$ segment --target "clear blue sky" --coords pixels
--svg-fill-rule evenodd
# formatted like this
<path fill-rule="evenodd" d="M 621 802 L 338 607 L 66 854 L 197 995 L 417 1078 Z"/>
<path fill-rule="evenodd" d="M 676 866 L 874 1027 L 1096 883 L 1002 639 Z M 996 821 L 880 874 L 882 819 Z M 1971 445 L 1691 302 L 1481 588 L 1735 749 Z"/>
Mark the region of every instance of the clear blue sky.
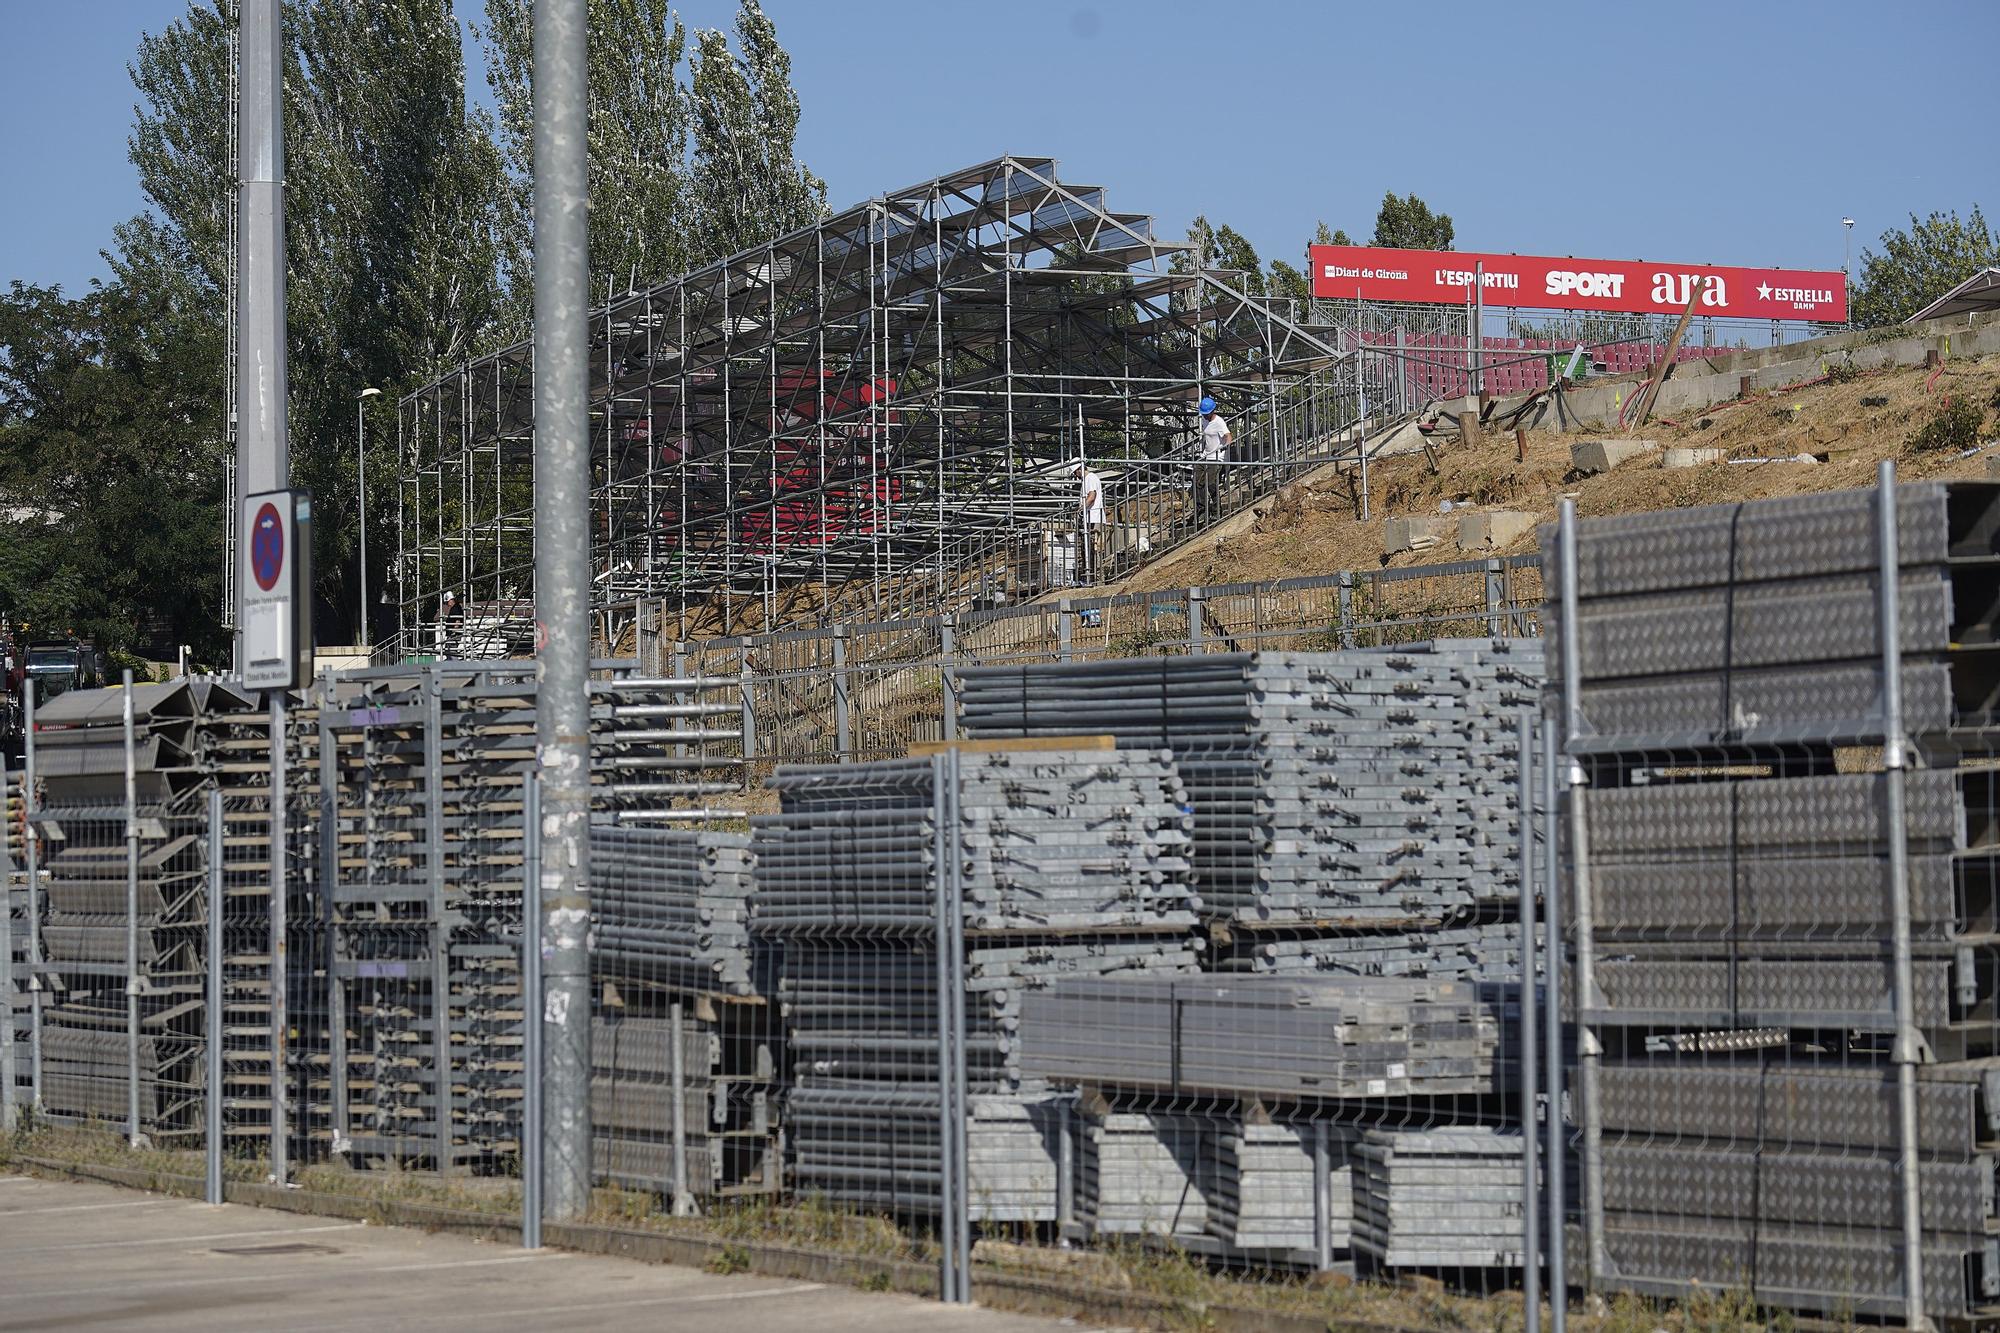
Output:
<path fill-rule="evenodd" d="M 1006 152 L 1057 156 L 1068 179 L 1105 186 L 1115 208 L 1152 213 L 1174 235 L 1198 212 L 1238 227 L 1267 256 L 1297 257 L 1318 218 L 1365 238 L 1384 190 L 1413 191 L 1455 218 L 1460 248 L 1707 262 L 1839 268 L 1842 214 L 1856 218 L 1855 251 L 1912 212 L 2000 205 L 2000 85 L 1980 63 L 2000 36 L 2000 4 L 1982 0 L 1903 5 L 1846 1 L 1714 5 L 1457 3 L 1354 5 L 1323 0 L 766 0 L 789 51 L 804 109 L 801 156 L 826 179 L 835 208 Z M 124 151 L 134 98 L 125 67 L 143 30 L 161 28 L 183 9 L 178 0 L 0 0 L 0 284 L 15 278 L 77 287 L 102 274 L 112 225 L 143 205 Z M 728 26 L 734 0 L 687 0 L 681 10 L 691 25 Z"/>

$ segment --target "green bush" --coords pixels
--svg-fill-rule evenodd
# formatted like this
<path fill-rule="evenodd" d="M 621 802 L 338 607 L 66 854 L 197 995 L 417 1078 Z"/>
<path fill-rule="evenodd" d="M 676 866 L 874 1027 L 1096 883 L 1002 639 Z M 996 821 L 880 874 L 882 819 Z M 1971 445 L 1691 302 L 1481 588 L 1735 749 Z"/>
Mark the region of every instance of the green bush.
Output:
<path fill-rule="evenodd" d="M 1908 447 L 1921 451 L 1968 450 L 1977 444 L 1984 421 L 1984 411 L 1978 404 L 1964 397 L 1958 397 L 1939 407 L 1931 418 L 1909 436 Z"/>
<path fill-rule="evenodd" d="M 1854 382 L 1861 377 L 1861 370 L 1850 358 L 1844 357 L 1826 364 L 1826 378 L 1829 383 L 1842 384 Z"/>

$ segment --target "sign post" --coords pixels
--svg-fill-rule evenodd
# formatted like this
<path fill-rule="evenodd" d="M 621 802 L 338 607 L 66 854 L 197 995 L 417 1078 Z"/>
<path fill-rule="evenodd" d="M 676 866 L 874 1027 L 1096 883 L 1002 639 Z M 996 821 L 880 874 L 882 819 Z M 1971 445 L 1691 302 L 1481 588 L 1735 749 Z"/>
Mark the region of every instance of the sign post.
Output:
<path fill-rule="evenodd" d="M 243 498 L 239 529 L 239 622 L 243 635 L 243 682 L 248 688 L 286 690 L 301 686 L 309 677 L 312 651 L 311 616 L 311 537 L 310 496 L 304 492 L 283 490 L 249 495 Z"/>
<path fill-rule="evenodd" d="M 310 496 L 303 491 L 282 490 L 245 495 L 240 516 L 238 560 L 243 684 L 268 691 L 270 784 L 268 789 L 270 1002 L 270 1142 L 271 1180 L 282 1185 L 288 1177 L 289 1120 L 287 950 L 288 935 L 287 774 L 286 694 L 310 680 L 313 647 Z"/>

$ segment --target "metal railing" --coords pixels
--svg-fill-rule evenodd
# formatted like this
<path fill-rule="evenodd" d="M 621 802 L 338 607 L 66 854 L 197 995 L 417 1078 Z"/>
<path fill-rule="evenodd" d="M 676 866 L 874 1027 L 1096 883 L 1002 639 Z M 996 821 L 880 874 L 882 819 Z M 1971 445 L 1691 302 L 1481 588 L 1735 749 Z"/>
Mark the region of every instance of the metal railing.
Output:
<path fill-rule="evenodd" d="M 1321 651 L 1458 637 L 1536 635 L 1543 594 L 1538 556 L 1521 554 L 1399 569 L 1354 571 L 1273 581 L 1074 598 L 950 615 L 868 622 L 683 642 L 672 641 L 666 608 L 641 607 L 638 671 L 739 680 L 743 724 L 753 765 L 902 756 L 913 744 L 951 739 L 955 671 L 970 666 L 1222 652 Z"/>

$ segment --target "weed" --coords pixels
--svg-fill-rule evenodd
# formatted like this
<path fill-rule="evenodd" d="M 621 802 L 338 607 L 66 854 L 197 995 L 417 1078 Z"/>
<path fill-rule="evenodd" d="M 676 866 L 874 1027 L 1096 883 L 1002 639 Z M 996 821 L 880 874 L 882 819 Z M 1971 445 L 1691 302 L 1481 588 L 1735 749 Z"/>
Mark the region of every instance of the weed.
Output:
<path fill-rule="evenodd" d="M 1908 436 L 1908 448 L 1923 452 L 1968 449 L 1977 443 L 1985 415 L 1981 406 L 1964 397 L 1957 397 L 1940 406 L 1931 418 Z"/>
<path fill-rule="evenodd" d="M 1844 384 L 1853 382 L 1861 378 L 1861 370 L 1850 357 L 1844 357 L 1826 364 L 1826 380 L 1832 384 Z"/>
<path fill-rule="evenodd" d="M 726 1245 L 709 1259 L 705 1266 L 710 1273 L 721 1275 L 737 1274 L 747 1271 L 751 1265 L 749 1252 L 740 1246 Z"/>
<path fill-rule="evenodd" d="M 860 1291 L 880 1293 L 892 1290 L 893 1284 L 891 1276 L 887 1271 L 877 1271 L 864 1276 L 859 1284 Z"/>

